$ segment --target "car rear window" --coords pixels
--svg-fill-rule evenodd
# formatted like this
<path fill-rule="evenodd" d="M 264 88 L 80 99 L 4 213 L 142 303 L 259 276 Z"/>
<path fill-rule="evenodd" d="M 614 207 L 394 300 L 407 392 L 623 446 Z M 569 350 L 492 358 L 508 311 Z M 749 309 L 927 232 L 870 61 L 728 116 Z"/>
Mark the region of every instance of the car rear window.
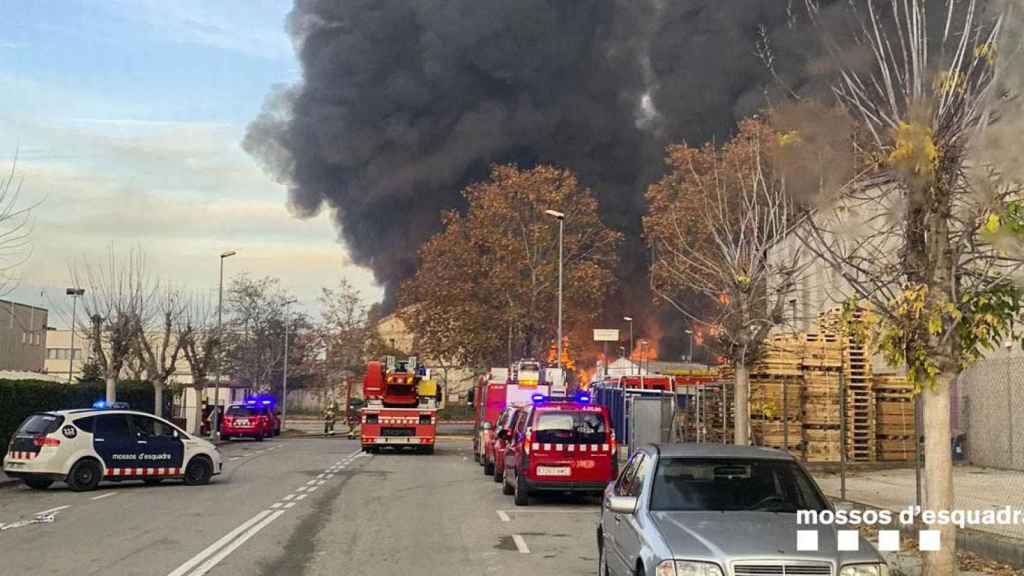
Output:
<path fill-rule="evenodd" d="M 227 410 L 226 415 L 231 416 L 254 416 L 258 414 L 258 409 L 241 406 L 230 406 Z"/>
<path fill-rule="evenodd" d="M 30 416 L 23 422 L 16 432 L 19 435 L 29 435 L 36 436 L 49 434 L 57 430 L 64 421 L 64 417 L 60 415 L 48 414 L 35 414 Z"/>
<path fill-rule="evenodd" d="M 777 460 L 661 458 L 655 474 L 650 503 L 651 511 L 755 511 L 793 513 L 799 510 L 826 510 L 827 506 L 811 480 L 795 462 Z"/>
<path fill-rule="evenodd" d="M 602 414 L 595 412 L 557 411 L 548 411 L 539 413 L 534 429 L 536 442 L 547 443 L 582 444 L 599 444 L 607 442 L 607 430 Z"/>

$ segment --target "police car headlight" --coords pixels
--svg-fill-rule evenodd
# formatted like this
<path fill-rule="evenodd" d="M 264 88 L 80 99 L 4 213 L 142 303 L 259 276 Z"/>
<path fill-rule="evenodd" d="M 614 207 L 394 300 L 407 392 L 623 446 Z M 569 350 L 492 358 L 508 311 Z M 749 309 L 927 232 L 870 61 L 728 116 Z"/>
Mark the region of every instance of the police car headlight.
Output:
<path fill-rule="evenodd" d="M 843 566 L 840 572 L 840 576 L 889 576 L 887 564 L 881 563 L 879 564 L 858 564 Z"/>
<path fill-rule="evenodd" d="M 657 565 L 655 573 L 658 576 L 723 576 L 722 570 L 717 564 L 706 562 L 679 560 L 666 560 Z"/>

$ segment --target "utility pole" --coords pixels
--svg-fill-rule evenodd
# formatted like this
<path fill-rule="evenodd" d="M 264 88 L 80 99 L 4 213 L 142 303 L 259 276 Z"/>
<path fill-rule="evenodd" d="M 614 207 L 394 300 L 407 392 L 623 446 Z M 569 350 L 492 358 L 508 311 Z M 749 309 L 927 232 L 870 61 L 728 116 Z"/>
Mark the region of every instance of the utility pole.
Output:
<path fill-rule="evenodd" d="M 559 252 L 558 269 L 558 288 L 557 333 L 557 364 L 560 380 L 560 387 L 564 387 L 565 383 L 565 376 L 562 370 L 563 334 L 562 330 L 563 310 L 563 235 L 565 214 L 554 210 L 546 210 L 545 214 L 557 218 L 559 225 L 558 248 Z"/>
<path fill-rule="evenodd" d="M 283 429 L 286 421 L 287 413 L 288 372 L 289 350 L 289 331 L 290 325 L 289 306 L 297 301 L 291 299 L 284 302 L 284 344 L 283 365 L 282 396 L 282 420 L 281 424 Z"/>
<path fill-rule="evenodd" d="M 211 424 L 210 429 L 211 439 L 216 439 L 219 434 L 219 422 L 220 418 L 219 409 L 219 394 L 221 375 L 221 366 L 220 357 L 215 359 L 217 368 L 215 376 L 214 401 L 211 413 Z M 217 327 L 218 338 L 223 342 L 222 325 L 223 279 L 224 275 L 224 260 L 229 257 L 234 256 L 237 252 L 233 250 L 220 253 L 220 268 L 218 298 Z M 196 402 L 199 403 L 200 399 L 197 392 Z"/>
<path fill-rule="evenodd" d="M 78 297 L 84 295 L 84 288 L 66 288 L 66 294 L 72 297 L 73 303 L 73 312 L 70 343 L 70 358 L 68 378 L 68 383 L 71 384 L 74 370 L 75 350 L 75 339 L 76 319 L 77 303 Z"/>
<path fill-rule="evenodd" d="M 630 316 L 624 316 L 623 319 L 629 323 L 629 332 L 630 336 L 629 343 L 629 355 L 627 358 L 631 365 L 630 372 L 632 376 L 632 362 L 631 357 L 634 349 L 633 328 L 633 318 Z"/>

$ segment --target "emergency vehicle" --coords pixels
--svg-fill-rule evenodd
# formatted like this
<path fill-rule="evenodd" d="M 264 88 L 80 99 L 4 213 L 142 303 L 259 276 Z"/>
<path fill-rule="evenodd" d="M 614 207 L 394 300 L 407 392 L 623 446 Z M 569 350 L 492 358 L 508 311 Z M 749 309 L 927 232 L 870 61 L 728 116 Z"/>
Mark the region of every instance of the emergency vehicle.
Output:
<path fill-rule="evenodd" d="M 485 469 L 485 474 L 492 473 L 494 464 L 493 455 L 486 452 L 494 441 L 494 429 L 497 419 L 508 406 L 529 406 L 533 397 L 538 394 L 547 396 L 552 393 L 551 384 L 541 379 L 541 369 L 539 363 L 528 359 L 516 364 L 511 372 L 511 379 L 499 379 L 501 375 L 508 374 L 508 370 L 492 368 L 490 373 L 489 380 L 478 387 L 479 392 L 475 396 L 477 404 L 476 432 L 474 436 L 474 457 Z"/>
<path fill-rule="evenodd" d="M 3 465 L 4 472 L 13 478 L 20 478 L 33 489 L 45 489 L 55 481 L 62 480 L 74 491 L 94 490 L 101 481 L 141 480 L 150 485 L 169 478 L 182 478 L 187 485 L 207 484 L 213 476 L 221 473 L 223 464 L 221 454 L 212 443 L 184 432 L 166 420 L 141 412 L 119 409 L 107 409 L 98 404 L 98 408 L 53 411 L 34 414 L 24 420 L 11 439 Z"/>
<path fill-rule="evenodd" d="M 500 433 L 509 443 L 505 453 L 505 467 L 503 475 L 503 494 L 513 495 L 516 506 L 528 505 L 530 494 L 538 491 L 581 492 L 600 494 L 617 475 L 616 442 L 605 406 L 591 405 L 588 393 L 580 392 L 573 398 L 536 396 L 513 430 Z"/>
<path fill-rule="evenodd" d="M 427 453 L 433 453 L 436 435 L 436 421 L 437 403 L 439 397 L 436 382 L 430 379 L 429 369 L 419 364 L 417 357 L 413 355 L 406 360 L 397 360 L 392 356 L 387 356 L 384 362 L 373 361 L 368 363 L 363 389 L 366 405 L 361 410 L 361 441 L 363 450 L 373 452 L 382 447 L 408 447 L 417 448 Z"/>
<path fill-rule="evenodd" d="M 492 455 L 493 467 L 492 475 L 495 482 L 499 483 L 503 481 L 505 465 L 505 456 L 509 443 L 510 434 L 515 428 L 520 418 L 526 415 L 525 408 L 518 406 L 508 406 L 498 419 L 495 428 L 494 439 L 489 450 Z"/>
<path fill-rule="evenodd" d="M 253 401 L 240 404 L 232 404 L 227 407 L 221 424 L 220 435 L 222 440 L 230 440 L 234 438 L 246 437 L 261 441 L 275 434 L 275 426 L 274 417 L 269 406 Z"/>

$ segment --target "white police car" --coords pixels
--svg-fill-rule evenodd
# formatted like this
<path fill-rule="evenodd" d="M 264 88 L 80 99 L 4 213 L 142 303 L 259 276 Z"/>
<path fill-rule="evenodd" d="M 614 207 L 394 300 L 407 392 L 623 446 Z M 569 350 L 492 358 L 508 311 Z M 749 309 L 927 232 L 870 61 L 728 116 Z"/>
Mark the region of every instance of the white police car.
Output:
<path fill-rule="evenodd" d="M 10 477 L 23 479 L 28 486 L 43 490 L 57 480 L 63 480 L 75 491 L 93 490 L 103 479 L 115 481 L 140 480 L 153 485 L 167 478 L 181 478 L 189 485 L 205 484 L 222 471 L 222 458 L 216 447 L 209 442 L 186 433 L 167 421 L 142 412 L 120 409 L 91 408 L 36 413 L 24 420 L 11 439 L 2 469 Z"/>

